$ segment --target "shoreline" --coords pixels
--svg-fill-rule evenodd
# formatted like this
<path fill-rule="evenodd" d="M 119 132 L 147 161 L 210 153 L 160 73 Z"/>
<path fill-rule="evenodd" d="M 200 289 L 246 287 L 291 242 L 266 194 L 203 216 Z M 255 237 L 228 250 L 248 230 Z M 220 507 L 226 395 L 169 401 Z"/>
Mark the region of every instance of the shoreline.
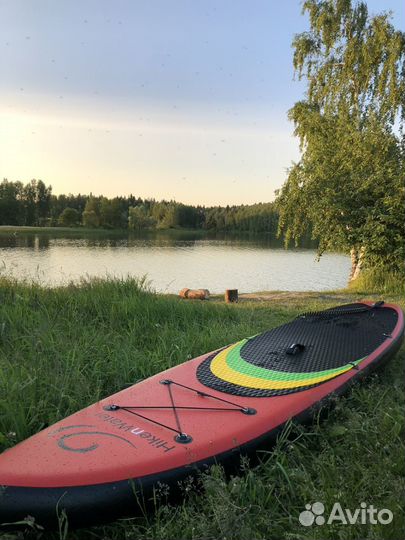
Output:
<path fill-rule="evenodd" d="M 101 278 L 95 277 L 78 281 L 73 281 L 62 284 L 54 285 L 43 284 L 37 281 L 21 279 L 0 273 L 0 285 L 14 285 L 27 288 L 33 287 L 41 292 L 65 290 L 78 291 L 97 285 L 110 286 L 133 284 L 134 288 L 141 286 L 144 293 L 158 297 L 178 300 L 194 304 L 211 304 L 232 306 L 240 304 L 253 303 L 265 304 L 270 303 L 294 307 L 305 302 L 318 302 L 325 304 L 336 301 L 347 302 L 355 302 L 368 299 L 378 301 L 382 299 L 389 298 L 396 302 L 403 300 L 402 292 L 392 292 L 357 290 L 349 286 L 343 289 L 295 291 L 271 290 L 244 292 L 239 292 L 238 302 L 226 304 L 224 298 L 224 293 L 211 293 L 208 299 L 202 300 L 181 298 L 178 293 L 160 292 L 141 285 L 141 280 L 130 276 L 123 278 Z"/>
<path fill-rule="evenodd" d="M 271 232 L 255 232 L 246 230 L 228 229 L 183 228 L 181 227 L 161 228 L 133 229 L 126 228 L 124 229 L 109 229 L 98 227 L 99 228 L 44 226 L 20 226 L 0 225 L 0 235 L 13 235 L 38 234 L 73 235 L 81 235 L 85 236 L 89 235 L 122 236 L 131 236 L 148 235 L 152 236 L 161 234 L 186 235 L 201 237 L 206 237 L 215 239 L 218 235 L 220 240 L 225 237 L 240 239 L 265 239 L 281 247 L 285 247 L 283 238 L 279 238 Z M 292 245 L 285 249 L 309 249 L 316 250 L 318 246 L 317 240 L 305 239 L 296 246 Z M 327 253 L 346 254 L 338 250 Z"/>
<path fill-rule="evenodd" d="M 282 239 L 277 239 L 269 232 L 252 232 L 244 230 L 211 229 L 195 228 L 184 228 L 180 227 L 160 228 L 132 229 L 127 228 L 123 229 L 108 229 L 100 227 L 93 228 L 81 227 L 36 226 L 20 226 L 0 225 L 0 233 L 8 234 L 23 233 L 98 233 L 127 234 L 149 234 L 165 232 L 173 232 L 199 234 L 226 234 L 252 236 L 272 236 L 273 239 L 282 242 Z"/>

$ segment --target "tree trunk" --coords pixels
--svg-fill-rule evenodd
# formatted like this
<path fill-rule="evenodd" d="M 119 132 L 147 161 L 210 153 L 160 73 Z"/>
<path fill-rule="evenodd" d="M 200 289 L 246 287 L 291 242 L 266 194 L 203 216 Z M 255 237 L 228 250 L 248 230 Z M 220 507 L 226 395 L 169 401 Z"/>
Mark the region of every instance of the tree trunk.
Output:
<path fill-rule="evenodd" d="M 358 278 L 360 274 L 363 264 L 364 260 L 365 250 L 364 246 L 358 248 L 352 247 L 350 252 L 351 258 L 351 270 L 350 275 L 349 282 L 352 282 Z"/>

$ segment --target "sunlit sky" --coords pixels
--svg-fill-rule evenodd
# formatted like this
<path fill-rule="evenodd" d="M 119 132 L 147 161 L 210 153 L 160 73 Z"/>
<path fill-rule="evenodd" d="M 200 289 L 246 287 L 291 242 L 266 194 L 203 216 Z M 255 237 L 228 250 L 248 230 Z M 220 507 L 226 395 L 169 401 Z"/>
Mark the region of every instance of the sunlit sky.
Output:
<path fill-rule="evenodd" d="M 54 193 L 92 193 L 110 196 L 132 194 L 137 196 L 171 199 L 194 204 L 238 204 L 273 200 L 275 190 L 283 184 L 290 163 L 299 157 L 298 145 L 292 134 L 293 127 L 287 119 L 287 111 L 303 94 L 305 85 L 293 79 L 291 40 L 293 35 L 307 29 L 307 19 L 301 15 L 301 3 L 297 0 L 203 0 L 0 0 L 0 177 L 26 182 L 34 177 L 52 185 Z M 392 10 L 397 28 L 405 28 L 405 3 L 401 0 L 368 0 L 370 11 Z"/>

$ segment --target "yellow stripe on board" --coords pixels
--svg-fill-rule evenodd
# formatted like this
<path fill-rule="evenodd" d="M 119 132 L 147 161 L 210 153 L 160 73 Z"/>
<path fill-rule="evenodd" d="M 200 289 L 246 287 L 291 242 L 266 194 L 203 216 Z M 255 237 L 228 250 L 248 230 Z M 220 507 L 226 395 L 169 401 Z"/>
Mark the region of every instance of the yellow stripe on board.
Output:
<path fill-rule="evenodd" d="M 270 390 L 296 388 L 304 386 L 308 386 L 322 382 L 342 374 L 352 369 L 352 366 L 345 367 L 338 373 L 330 374 L 302 380 L 303 381 L 279 381 L 262 379 L 234 371 L 228 365 L 226 361 L 227 355 L 240 343 L 237 343 L 220 352 L 212 361 L 210 367 L 212 373 L 220 379 L 236 385 L 258 389 L 268 389 Z"/>

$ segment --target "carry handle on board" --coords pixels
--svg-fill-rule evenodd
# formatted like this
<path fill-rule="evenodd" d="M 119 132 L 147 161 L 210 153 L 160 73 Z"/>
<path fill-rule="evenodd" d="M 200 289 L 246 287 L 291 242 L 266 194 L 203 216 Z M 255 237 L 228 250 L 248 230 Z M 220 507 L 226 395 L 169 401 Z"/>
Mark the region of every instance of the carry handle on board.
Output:
<path fill-rule="evenodd" d="M 291 355 L 295 355 L 304 351 L 305 347 L 305 345 L 299 343 L 295 343 L 286 349 L 286 354 Z"/>

